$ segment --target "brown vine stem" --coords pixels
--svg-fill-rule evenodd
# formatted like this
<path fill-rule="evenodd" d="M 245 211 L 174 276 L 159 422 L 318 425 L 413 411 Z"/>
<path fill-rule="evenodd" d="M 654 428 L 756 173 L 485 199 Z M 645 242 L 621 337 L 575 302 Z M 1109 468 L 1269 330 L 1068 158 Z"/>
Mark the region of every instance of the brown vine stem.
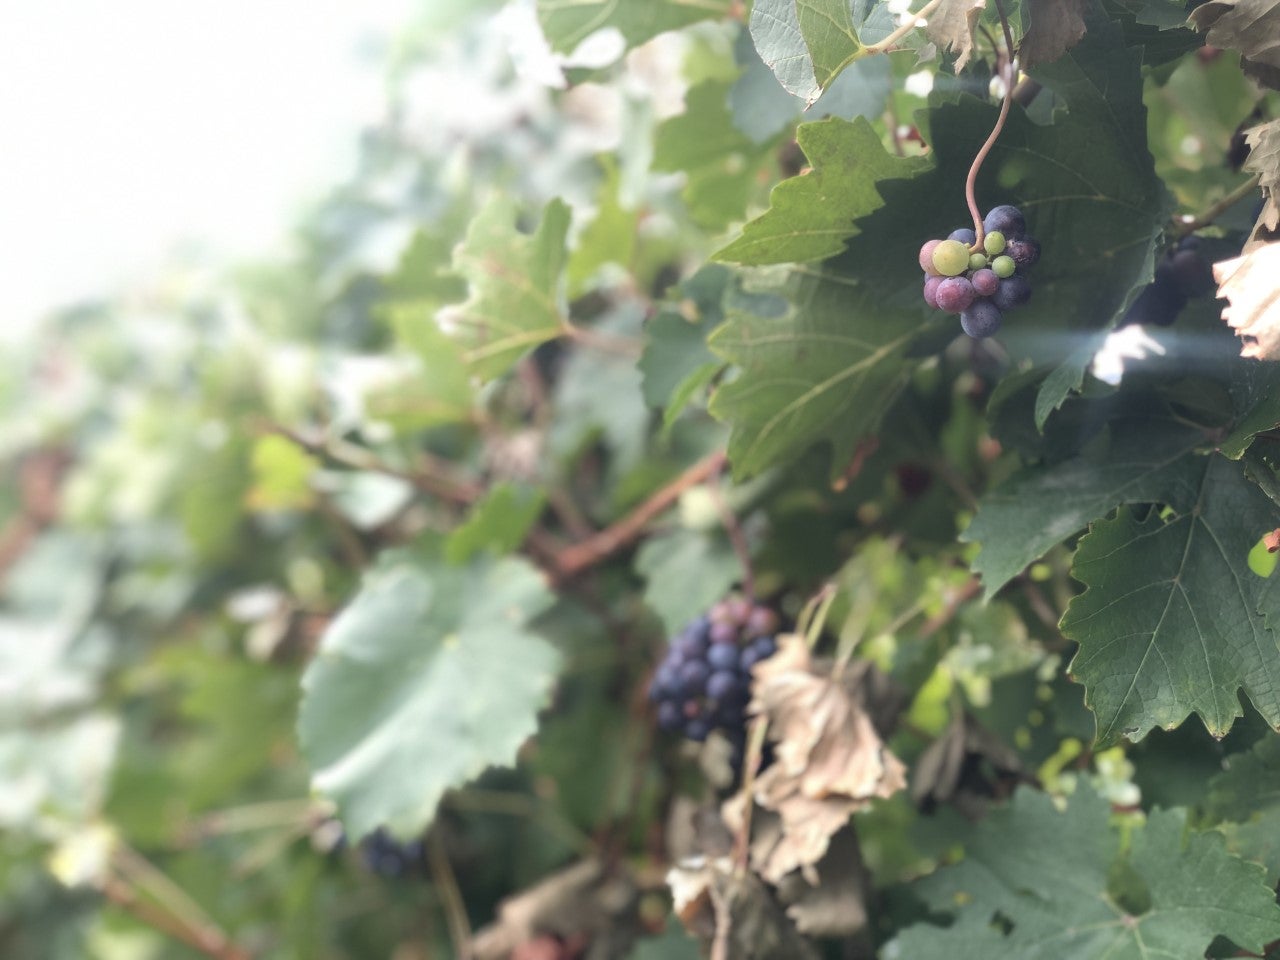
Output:
<path fill-rule="evenodd" d="M 921 10 L 914 14 L 908 14 L 909 19 L 890 34 L 878 42 L 867 47 L 862 51 L 862 55 L 878 54 L 886 52 L 902 39 L 923 23 L 930 14 L 942 4 L 943 0 L 931 0 Z"/>
<path fill-rule="evenodd" d="M 684 491 L 705 481 L 716 474 L 726 461 L 725 451 L 717 451 L 697 462 L 623 518 L 583 541 L 566 547 L 560 552 L 555 562 L 557 579 L 568 579 L 574 577 L 628 546 L 640 537 L 650 522 L 673 505 Z"/>
<path fill-rule="evenodd" d="M 973 221 L 976 240 L 971 249 L 976 252 L 982 250 L 985 230 L 976 199 L 976 180 L 980 169 L 1003 129 L 1008 117 L 1013 97 L 1014 81 L 1017 75 L 1015 52 L 1007 16 L 1000 0 L 994 0 L 1000 18 L 1007 51 L 1005 89 L 999 116 L 990 134 L 975 157 L 966 180 L 966 198 Z"/>
<path fill-rule="evenodd" d="M 1177 236 L 1186 236 L 1212 224 L 1222 213 L 1251 194 L 1260 185 L 1261 175 L 1255 174 L 1202 212 L 1192 217 L 1176 220 L 1174 229 Z"/>

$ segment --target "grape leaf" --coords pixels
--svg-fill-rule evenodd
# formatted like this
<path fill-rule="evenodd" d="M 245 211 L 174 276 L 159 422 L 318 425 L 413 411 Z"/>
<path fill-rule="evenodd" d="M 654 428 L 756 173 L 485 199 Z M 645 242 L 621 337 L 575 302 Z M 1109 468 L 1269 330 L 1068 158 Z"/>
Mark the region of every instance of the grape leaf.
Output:
<path fill-rule="evenodd" d="M 1188 5 L 1184 0 L 1117 0 L 1118 4 L 1133 16 L 1137 23 L 1155 26 L 1162 30 L 1186 26 Z"/>
<path fill-rule="evenodd" d="M 1029 24 L 1018 50 L 1020 60 L 1025 68 L 1054 61 L 1078 42 L 1086 32 L 1085 14 L 1092 0 L 1029 0 L 1023 7 L 1029 16 Z"/>
<path fill-rule="evenodd" d="M 983 544 L 972 566 L 982 577 L 988 598 L 1051 548 L 1121 504 L 1180 502 L 1192 501 L 1203 464 L 1190 452 L 1205 440 L 1203 432 L 1170 420 L 1135 417 L 1112 422 L 1110 442 L 1104 448 L 1052 466 L 1037 466 L 1026 469 L 983 498 L 975 518 L 960 539 Z"/>
<path fill-rule="evenodd" d="M 1192 498 L 1170 497 L 1171 518 L 1154 509 L 1144 518 L 1123 507 L 1115 518 L 1096 522 L 1081 540 L 1072 564 L 1072 575 L 1087 588 L 1071 602 L 1059 628 L 1080 647 L 1071 665 L 1072 676 L 1086 686 L 1086 703 L 1096 714 L 1099 741 L 1110 744 L 1122 735 L 1137 741 L 1153 726 L 1173 728 L 1195 711 L 1215 737 L 1225 734 L 1242 711 L 1237 695 L 1241 687 L 1268 723 L 1280 727 L 1280 644 L 1263 617 L 1280 612 L 1265 590 L 1267 582 L 1248 569 L 1247 555 L 1261 534 L 1280 525 L 1280 510 L 1244 475 L 1239 465 L 1217 455 L 1204 458 Z"/>
<path fill-rule="evenodd" d="M 1225 769 L 1212 779 L 1205 803 L 1205 814 L 1227 838 L 1228 847 L 1244 858 L 1261 864 L 1268 870 L 1268 882 L 1273 884 L 1280 873 L 1280 797 L 1280 737 L 1266 736 L 1247 751 L 1228 756 L 1224 762 Z"/>
<path fill-rule="evenodd" d="M 1273 429 L 1280 424 L 1280 362 L 1237 361 L 1238 368 L 1230 384 L 1230 391 L 1236 414 L 1235 424 L 1229 435 L 1218 443 L 1218 450 L 1227 457 L 1238 460 L 1247 450 L 1258 433 Z"/>
<path fill-rule="evenodd" d="M 1280 934 L 1280 913 L 1260 867 L 1227 854 L 1221 834 L 1188 832 L 1182 810 L 1158 811 L 1132 832 L 1128 852 L 1121 853 L 1120 831 L 1110 825 L 1110 803 L 1082 786 L 1060 812 L 1052 797 L 1023 787 L 1006 808 L 994 812 L 974 829 L 961 864 L 941 869 L 915 886 L 934 908 L 957 917 L 950 927 L 917 924 L 899 935 L 896 955 L 917 960 L 1056 960 L 1066 957 L 1143 960 L 1200 956 L 1215 938 L 1222 935 L 1246 950 L 1257 951 Z M 1108 880 L 1121 867 L 1141 892 L 1141 907 L 1125 909 Z"/>
<path fill-rule="evenodd" d="M 407 391 L 398 383 L 396 395 L 388 398 L 391 407 L 401 416 L 408 415 L 417 427 L 426 427 L 448 423 L 466 423 L 473 415 L 474 392 L 468 371 L 464 346 L 444 332 L 429 311 L 419 302 L 394 303 L 387 308 L 387 315 L 399 341 L 413 351 L 421 368 L 421 375 L 416 377 Z"/>
<path fill-rule="evenodd" d="M 566 322 L 560 301 L 559 285 L 566 258 L 565 241 L 570 221 L 570 208 L 557 198 L 547 205 L 537 231 L 529 237 L 515 230 L 516 204 L 507 197 L 495 197 L 476 215 L 454 257 L 454 269 L 468 280 L 471 292 L 466 302 L 442 311 L 442 323 L 457 330 L 457 337 L 467 348 L 464 358 L 472 371 L 486 381 L 501 375 L 528 350 L 562 333 Z"/>
<path fill-rule="evenodd" d="M 783 313 L 765 315 L 739 308 L 729 310 L 729 321 L 711 336 L 711 348 L 741 369 L 741 375 L 716 389 L 709 406 L 713 414 L 734 424 L 728 451 L 736 477 L 745 477 L 800 453 L 817 441 L 827 441 L 833 450 L 832 470 L 842 470 L 860 438 L 875 428 L 907 378 L 906 349 L 919 331 L 918 312 L 885 299 L 881 291 L 854 282 L 831 269 L 800 267 L 782 280 L 782 287 L 773 291 L 785 297 Z"/>
<path fill-rule="evenodd" d="M 1210 0 L 1193 10 L 1188 18 L 1196 29 L 1206 34 L 1206 40 L 1211 46 L 1239 50 L 1243 56 L 1242 67 L 1247 75 L 1274 89 L 1280 86 L 1280 7 L 1272 0 Z"/>
<path fill-rule="evenodd" d="M 446 228 L 422 228 L 415 234 L 402 254 L 395 272 L 386 278 L 387 291 L 392 301 L 412 301 L 424 306 L 424 311 L 466 296 L 465 281 L 451 271 L 451 256 L 457 237 Z"/>
<path fill-rule="evenodd" d="M 382 824 L 401 837 L 418 833 L 432 820 L 441 795 L 495 764 L 512 764 L 519 745 L 535 731 L 537 710 L 544 704 L 559 665 L 558 652 L 528 629 L 528 623 L 554 601 L 541 575 L 521 559 L 478 560 L 462 568 L 442 562 L 437 544 L 417 550 L 386 551 L 365 575 L 358 593 L 324 633 L 318 653 L 302 678 L 304 696 L 299 715 L 299 735 L 316 790 L 336 802 L 350 836 L 363 836 Z"/>
<path fill-rule="evenodd" d="M 889 154 L 868 121 L 860 117 L 851 122 L 833 117 L 823 121 L 803 124 L 797 129 L 797 140 L 813 168 L 811 172 L 782 181 L 771 193 L 769 210 L 744 226 L 741 235 L 713 256 L 718 260 L 750 265 L 821 260 L 841 252 L 847 239 L 858 232 L 855 221 L 885 204 L 876 188 L 877 182 L 894 177 L 910 177 L 931 166 L 924 158 L 903 159 Z"/>
<path fill-rule="evenodd" d="M 845 66 L 861 53 L 863 46 L 856 33 L 851 0 L 792 0 L 800 30 L 809 53 L 816 83 L 819 89 L 826 89 Z"/>
<path fill-rule="evenodd" d="M 542 511 L 544 498 L 540 491 L 534 491 L 511 484 L 499 484 L 489 489 L 483 499 L 472 507 L 464 523 L 450 533 L 445 543 L 445 555 L 449 562 L 456 564 L 466 563 L 481 551 L 488 550 L 497 555 L 513 551 L 520 546 L 529 530 Z"/>
<path fill-rule="evenodd" d="M 979 18 L 986 4 L 986 0 L 943 0 L 942 4 L 927 18 L 926 33 L 942 52 L 955 51 L 954 71 L 959 74 L 970 59 L 974 46 L 973 33 Z"/>
<path fill-rule="evenodd" d="M 815 101 L 822 91 L 817 81 L 812 60 L 798 18 L 796 0 L 756 0 L 752 6 L 749 23 L 749 30 L 760 58 L 777 77 L 779 82 L 786 91 L 808 103 Z"/>
<path fill-rule="evenodd" d="M 619 164 L 612 155 L 603 155 L 598 159 L 605 173 L 597 194 L 597 208 L 594 218 L 582 232 L 568 262 L 567 272 L 569 295 L 571 300 L 586 291 L 591 280 L 602 266 L 610 263 L 630 268 L 635 253 L 639 211 L 623 207 L 620 196 L 621 174 Z"/>
<path fill-rule="evenodd" d="M 669 635 L 673 635 L 690 621 L 726 595 L 743 574 L 737 557 L 723 536 L 688 530 L 679 530 L 668 534 L 647 539 L 636 554 L 635 569 L 646 581 L 644 596 L 646 602 L 659 616 Z"/>
<path fill-rule="evenodd" d="M 682 301 L 679 309 L 664 310 L 646 324 L 645 347 L 638 368 L 643 376 L 642 389 L 645 401 L 651 407 L 665 409 L 664 421 L 667 425 L 674 421 L 697 390 L 708 382 L 723 366 L 706 345 L 707 334 L 723 319 L 722 300 L 731 276 L 727 268 L 709 264 L 680 286 Z"/>
<path fill-rule="evenodd" d="M 681 28 L 705 19 L 727 15 L 732 7 L 732 0 L 537 0 L 538 19 L 553 49 L 562 53 L 571 53 L 582 40 L 598 30 L 611 27 L 619 31 L 629 47 L 636 46 L 661 33 Z"/>
<path fill-rule="evenodd" d="M 866 47 L 859 34 L 868 13 L 875 13 L 880 5 L 846 0 L 758 0 L 753 4 L 749 24 L 750 34 L 761 59 L 774 73 L 785 90 L 811 106 L 831 86 L 844 70 L 864 54 Z"/>

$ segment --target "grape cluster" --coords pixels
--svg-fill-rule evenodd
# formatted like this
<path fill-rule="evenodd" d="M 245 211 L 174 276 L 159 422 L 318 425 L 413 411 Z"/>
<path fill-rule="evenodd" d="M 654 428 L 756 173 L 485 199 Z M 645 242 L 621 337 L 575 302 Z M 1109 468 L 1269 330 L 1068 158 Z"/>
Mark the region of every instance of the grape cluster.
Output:
<path fill-rule="evenodd" d="M 920 249 L 919 262 L 926 275 L 923 291 L 924 300 L 932 307 L 959 315 L 964 332 L 974 338 L 990 337 L 1000 329 L 1003 313 L 1025 304 L 1031 296 L 1031 286 L 1025 275 L 1027 269 L 1036 263 L 1040 255 L 1040 243 L 1027 235 L 1024 215 L 1014 206 L 1000 205 L 988 212 L 983 222 L 984 235 L 980 245 L 973 229 L 960 227 L 943 240 L 929 240 Z"/>
<path fill-rule="evenodd" d="M 714 728 L 722 729 L 733 744 L 739 748 L 745 734 L 745 709 L 750 697 L 751 667 L 775 653 L 779 619 L 773 611 L 735 596 L 717 603 L 707 614 L 692 621 L 671 640 L 667 654 L 657 668 L 649 690 L 649 699 L 656 704 L 659 727 L 702 742 Z"/>
<path fill-rule="evenodd" d="M 424 845 L 420 839 L 404 842 L 398 841 L 383 828 L 379 828 L 360 842 L 359 849 L 361 860 L 369 871 L 385 878 L 396 879 L 418 872 L 422 867 L 424 855 Z"/>
<path fill-rule="evenodd" d="M 1191 298 L 1208 297 L 1215 289 L 1211 263 L 1201 252 L 1199 237 L 1187 236 L 1168 249 L 1156 265 L 1153 282 L 1144 289 L 1130 306 L 1121 322 L 1121 326 L 1132 324 L 1163 326 L 1171 326 Z"/>

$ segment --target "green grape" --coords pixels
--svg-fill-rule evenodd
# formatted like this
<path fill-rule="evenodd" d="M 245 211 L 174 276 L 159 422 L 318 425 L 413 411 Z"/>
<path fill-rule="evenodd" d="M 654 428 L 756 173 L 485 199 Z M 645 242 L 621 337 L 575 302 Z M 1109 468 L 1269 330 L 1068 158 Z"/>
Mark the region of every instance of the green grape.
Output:
<path fill-rule="evenodd" d="M 985 268 L 988 264 L 988 260 L 986 256 L 980 253 L 974 253 L 969 258 L 969 269 L 975 271 Z"/>
<path fill-rule="evenodd" d="M 1005 256 L 998 256 L 991 262 L 991 268 L 996 275 L 1002 279 L 1012 276 L 1016 270 L 1016 263 L 1011 257 Z"/>
<path fill-rule="evenodd" d="M 1003 233 L 999 231 L 993 231 L 986 234 L 984 238 L 984 248 L 987 253 L 993 257 L 1003 252 L 1006 246 L 1006 239 Z"/>
<path fill-rule="evenodd" d="M 969 252 L 965 244 L 954 240 L 944 240 L 933 250 L 932 258 L 934 267 L 942 276 L 957 276 L 964 273 L 967 269 L 969 264 Z"/>

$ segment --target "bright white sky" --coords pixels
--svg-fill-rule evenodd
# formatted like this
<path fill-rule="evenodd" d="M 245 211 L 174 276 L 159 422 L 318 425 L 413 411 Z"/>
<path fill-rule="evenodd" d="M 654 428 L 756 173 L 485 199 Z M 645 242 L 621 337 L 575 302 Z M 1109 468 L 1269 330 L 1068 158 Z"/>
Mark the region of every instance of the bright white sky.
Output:
<path fill-rule="evenodd" d="M 81 297 L 110 292 L 130 277 L 144 276 L 181 240 L 198 239 L 220 252 L 236 257 L 268 250 L 282 239 L 300 207 L 351 169 L 359 126 L 380 115 L 383 85 L 380 67 L 358 53 L 408 21 L 417 3 L 405 0 L 0 0 L 0 339 L 27 327 L 41 312 Z"/>

